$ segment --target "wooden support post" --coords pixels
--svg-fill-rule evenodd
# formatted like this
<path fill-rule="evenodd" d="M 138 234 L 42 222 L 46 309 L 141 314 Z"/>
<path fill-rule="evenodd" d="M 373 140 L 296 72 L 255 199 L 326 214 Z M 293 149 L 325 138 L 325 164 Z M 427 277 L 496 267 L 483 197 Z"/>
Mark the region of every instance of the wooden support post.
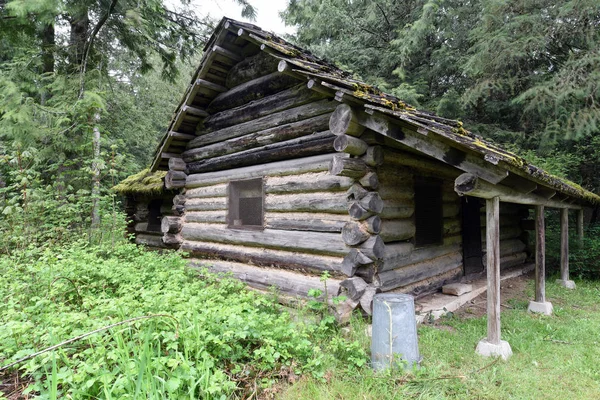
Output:
<path fill-rule="evenodd" d="M 488 286 L 487 295 L 487 336 L 488 342 L 497 345 L 500 343 L 500 259 L 499 204 L 499 198 L 495 197 L 486 201 L 486 225 L 487 229 L 486 233 L 487 281 Z"/>
<path fill-rule="evenodd" d="M 528 312 L 540 313 L 548 315 L 552 315 L 552 303 L 546 302 L 545 293 L 545 217 L 544 213 L 545 207 L 542 205 L 537 205 L 535 209 L 535 232 L 536 236 L 535 253 L 535 300 L 529 303 Z"/>
<path fill-rule="evenodd" d="M 545 302 L 545 229 L 544 206 L 536 206 L 535 213 L 536 250 L 535 257 L 535 262 L 536 266 L 535 271 L 535 302 Z"/>
<path fill-rule="evenodd" d="M 568 220 L 569 216 L 568 213 L 568 209 L 561 209 L 561 274 L 560 279 L 557 279 L 557 283 L 562 286 L 569 289 L 575 289 L 575 283 L 571 280 L 569 280 L 569 235 Z"/>
<path fill-rule="evenodd" d="M 501 340 L 500 319 L 500 228 L 499 218 L 500 202 L 499 196 L 486 200 L 486 215 L 487 277 L 487 338 L 480 341 L 477 347 L 476 352 L 484 356 L 499 356 L 506 359 L 512 355 L 512 351 L 508 342 Z"/>

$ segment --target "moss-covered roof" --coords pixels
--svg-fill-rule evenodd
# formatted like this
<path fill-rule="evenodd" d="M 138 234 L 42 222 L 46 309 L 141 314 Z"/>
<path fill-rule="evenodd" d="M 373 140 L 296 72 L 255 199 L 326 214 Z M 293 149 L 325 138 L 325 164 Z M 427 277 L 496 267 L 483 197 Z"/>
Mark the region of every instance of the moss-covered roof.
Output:
<path fill-rule="evenodd" d="M 185 149 L 177 149 L 172 143 L 171 131 L 176 131 L 181 116 L 186 117 L 183 104 L 194 104 L 194 86 L 197 79 L 206 79 L 213 62 L 210 53 L 213 46 L 224 40 L 237 40 L 241 37 L 257 45 L 272 56 L 288 63 L 292 73 L 300 79 L 311 80 L 331 93 L 335 94 L 336 99 L 362 106 L 370 113 L 379 113 L 411 125 L 420 132 L 426 133 L 433 139 L 444 141 L 466 152 L 477 154 L 489 163 L 526 178 L 539 185 L 546 186 L 561 193 L 589 203 L 600 204 L 600 197 L 572 182 L 552 175 L 530 163 L 521 157 L 503 149 L 464 128 L 462 122 L 439 117 L 430 112 L 420 111 L 394 96 L 387 94 L 375 87 L 352 78 L 351 74 L 338 68 L 333 64 L 315 56 L 306 50 L 292 44 L 272 33 L 265 31 L 254 25 L 227 18 L 223 18 L 204 48 L 205 53 L 188 89 L 174 115 L 169 128 L 155 154 L 151 170 L 155 170 L 166 167 L 167 160 L 163 154 L 180 154 Z"/>
<path fill-rule="evenodd" d="M 164 183 L 163 179 L 167 172 L 163 171 L 150 172 L 150 169 L 145 169 L 137 173 L 126 178 L 111 189 L 121 194 L 160 194 L 164 189 Z"/>

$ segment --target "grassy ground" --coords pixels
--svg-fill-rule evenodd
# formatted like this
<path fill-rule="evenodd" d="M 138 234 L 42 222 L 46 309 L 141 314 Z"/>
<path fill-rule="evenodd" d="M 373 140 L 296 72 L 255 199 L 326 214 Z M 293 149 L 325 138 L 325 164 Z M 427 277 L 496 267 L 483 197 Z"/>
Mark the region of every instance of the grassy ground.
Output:
<path fill-rule="evenodd" d="M 547 284 L 547 296 L 554 306 L 554 315 L 549 317 L 528 314 L 526 297 L 531 298 L 533 294 L 532 281 L 527 281 L 526 295 L 507 300 L 502 316 L 502 336 L 511 344 L 514 355 L 506 362 L 482 358 L 474 353 L 475 346 L 486 332 L 486 317 L 473 317 L 463 312 L 433 324 L 419 327 L 419 345 L 423 360 L 421 370 L 410 374 L 374 374 L 367 368 L 345 371 L 342 365 L 332 366 L 325 380 L 306 378 L 279 393 L 279 399 L 390 399 L 407 398 L 432 399 L 600 399 L 600 285 L 596 282 L 578 281 L 576 291 L 565 290 L 549 280 Z M 364 332 L 364 322 L 355 321 L 352 335 L 368 348 L 369 342 Z"/>
<path fill-rule="evenodd" d="M 503 336 L 511 345 L 515 354 L 507 363 L 478 357 L 473 350 L 486 331 L 482 299 L 453 316 L 419 328 L 420 350 L 424 358 L 421 369 L 409 374 L 392 373 L 374 374 L 368 364 L 370 340 L 365 333 L 367 322 L 356 317 L 350 329 L 337 327 L 318 301 L 289 310 L 277 304 L 275 291 L 267 296 L 246 290 L 240 282 L 191 271 L 177 252 L 161 255 L 124 243 L 107 246 L 87 246 L 84 241 L 62 248 L 39 249 L 35 247 L 0 257 L 0 386 L 0 399 L 32 398 L 47 399 L 229 399 L 249 398 L 312 399 L 396 399 L 400 398 L 449 399 L 593 399 L 600 398 L 600 306 L 600 287 L 597 282 L 578 281 L 577 291 L 566 291 L 548 280 L 547 295 L 556 308 L 552 317 L 526 314 L 527 299 L 532 297 L 531 281 L 512 288 L 519 296 L 503 299 Z M 98 333 L 19 363 L 17 367 L 2 371 L 4 365 L 95 329 L 103 329 Z M 101 328 L 137 317 L 150 317 L 108 329 Z M 509 282 L 504 294 L 511 292 Z"/>

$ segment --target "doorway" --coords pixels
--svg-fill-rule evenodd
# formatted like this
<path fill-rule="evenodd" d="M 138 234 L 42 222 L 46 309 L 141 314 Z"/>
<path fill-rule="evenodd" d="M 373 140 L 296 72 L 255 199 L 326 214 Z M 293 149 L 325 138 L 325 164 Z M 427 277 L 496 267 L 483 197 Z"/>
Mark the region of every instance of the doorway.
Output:
<path fill-rule="evenodd" d="M 468 196 L 464 196 L 461 201 L 462 219 L 462 232 L 463 254 L 464 275 L 471 275 L 481 273 L 484 269 L 482 257 L 483 258 L 481 230 L 481 212 L 482 202 L 477 198 Z"/>

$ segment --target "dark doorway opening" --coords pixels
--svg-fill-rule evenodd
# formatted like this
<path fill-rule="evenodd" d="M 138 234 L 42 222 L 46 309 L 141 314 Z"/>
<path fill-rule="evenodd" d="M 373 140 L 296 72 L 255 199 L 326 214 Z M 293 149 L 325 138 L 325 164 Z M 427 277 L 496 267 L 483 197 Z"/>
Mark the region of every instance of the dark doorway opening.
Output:
<path fill-rule="evenodd" d="M 462 230 L 463 256 L 464 274 L 469 275 L 481 273 L 484 269 L 482 258 L 483 254 L 482 250 L 481 213 L 482 202 L 477 198 L 466 196 L 462 198 Z"/>

